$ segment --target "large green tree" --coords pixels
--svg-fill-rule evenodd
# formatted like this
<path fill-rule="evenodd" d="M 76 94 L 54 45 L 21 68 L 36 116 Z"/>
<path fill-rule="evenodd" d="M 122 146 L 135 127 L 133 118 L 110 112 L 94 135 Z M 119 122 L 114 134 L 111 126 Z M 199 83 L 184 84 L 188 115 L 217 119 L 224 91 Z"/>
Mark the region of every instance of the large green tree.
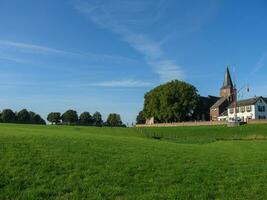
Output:
<path fill-rule="evenodd" d="M 61 118 L 61 113 L 59 112 L 52 112 L 48 114 L 47 119 L 47 120 L 53 124 L 58 124 L 60 122 Z"/>
<path fill-rule="evenodd" d="M 79 119 L 79 123 L 80 125 L 84 125 L 87 126 L 92 125 L 92 117 L 89 112 L 84 112 L 80 114 Z"/>
<path fill-rule="evenodd" d="M 111 115 L 110 113 L 107 119 L 106 124 L 106 125 L 110 127 L 121 127 L 123 124 L 121 120 L 121 119 L 120 115 L 115 113 L 111 113 Z"/>
<path fill-rule="evenodd" d="M 35 113 L 31 111 L 29 111 L 30 118 L 30 122 L 28 123 L 33 124 L 41 124 L 45 125 L 46 123 L 44 119 L 42 119 L 42 117 L 38 114 Z"/>
<path fill-rule="evenodd" d="M 63 119 L 61 120 L 65 123 L 72 124 L 77 124 L 78 120 L 78 115 L 76 111 L 74 110 L 69 110 L 67 111 L 63 114 L 61 118 Z"/>
<path fill-rule="evenodd" d="M 95 112 L 92 117 L 93 123 L 93 125 L 98 126 L 102 126 L 103 125 L 102 114 L 101 116 L 100 112 Z"/>
<path fill-rule="evenodd" d="M 197 89 L 192 85 L 182 81 L 175 80 L 159 86 L 155 88 L 149 92 L 145 94 L 144 110 L 144 114 L 145 118 L 149 118 L 154 117 L 155 122 L 172 122 L 187 121 L 191 116 L 197 104 L 199 97 Z"/>
<path fill-rule="evenodd" d="M 26 110 L 28 109 L 23 109 L 17 113 L 17 122 L 19 123 L 26 124 L 30 123 L 30 117 L 31 117 L 28 111 Z"/>
<path fill-rule="evenodd" d="M 14 123 L 16 121 L 16 117 L 14 112 L 10 109 L 4 109 L 1 114 L 1 118 L 2 122 L 7 123 Z"/>

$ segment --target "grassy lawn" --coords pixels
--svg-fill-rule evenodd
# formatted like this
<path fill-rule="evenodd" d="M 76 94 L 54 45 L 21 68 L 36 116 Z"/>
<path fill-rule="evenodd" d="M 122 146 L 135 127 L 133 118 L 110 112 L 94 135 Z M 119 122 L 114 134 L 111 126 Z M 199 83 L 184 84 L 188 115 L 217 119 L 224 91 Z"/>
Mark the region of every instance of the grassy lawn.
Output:
<path fill-rule="evenodd" d="M 139 129 L 131 128 L 104 128 L 82 127 L 50 126 L 12 125 L 0 124 L 0 199 L 139 199 L 263 199 L 267 199 L 267 139 L 267 125 L 249 126 L 250 125 L 235 128 L 217 127 L 194 127 L 148 128 Z M 154 135 L 160 136 L 161 140 L 150 139 Z"/>

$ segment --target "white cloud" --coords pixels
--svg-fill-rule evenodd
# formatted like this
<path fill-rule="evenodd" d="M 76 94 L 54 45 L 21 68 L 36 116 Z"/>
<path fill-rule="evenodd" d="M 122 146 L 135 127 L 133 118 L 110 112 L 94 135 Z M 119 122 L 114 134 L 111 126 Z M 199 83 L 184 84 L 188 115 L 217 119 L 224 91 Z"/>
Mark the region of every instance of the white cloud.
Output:
<path fill-rule="evenodd" d="M 97 25 L 102 28 L 108 29 L 120 36 L 122 40 L 128 43 L 132 47 L 136 50 L 143 55 L 147 63 L 153 68 L 154 72 L 158 74 L 161 81 L 165 82 L 174 79 L 184 79 L 184 75 L 183 71 L 180 66 L 177 65 L 175 61 L 166 57 L 159 42 L 154 41 L 144 34 L 133 31 L 129 25 L 129 20 L 131 23 L 131 18 L 127 19 L 126 14 L 123 16 L 119 16 L 116 14 L 122 11 L 120 10 L 135 11 L 140 11 L 142 7 L 137 3 L 136 5 L 124 3 L 120 6 L 112 4 L 112 5 L 102 1 L 102 4 L 97 4 L 97 2 L 94 4 L 84 3 L 76 5 L 76 9 L 80 12 L 87 16 L 93 22 Z"/>
<path fill-rule="evenodd" d="M 143 87 L 148 87 L 152 85 L 150 82 L 139 81 L 128 79 L 130 80 L 118 80 L 106 81 L 93 84 L 94 86 L 105 87 L 126 87 L 130 88 Z"/>

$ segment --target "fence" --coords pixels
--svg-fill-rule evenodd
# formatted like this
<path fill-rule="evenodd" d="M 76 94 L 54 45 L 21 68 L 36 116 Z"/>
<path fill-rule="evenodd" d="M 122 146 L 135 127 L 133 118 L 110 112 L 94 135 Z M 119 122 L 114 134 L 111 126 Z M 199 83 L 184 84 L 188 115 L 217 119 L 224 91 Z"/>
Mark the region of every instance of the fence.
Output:
<path fill-rule="evenodd" d="M 139 124 L 135 126 L 137 127 L 167 127 L 184 126 L 207 126 L 222 125 L 226 125 L 227 123 L 227 121 L 197 121 L 193 122 L 186 122 L 170 123 L 157 123 L 149 125 L 147 124 Z M 267 121 L 266 122 L 267 124 Z"/>
<path fill-rule="evenodd" d="M 247 123 L 250 124 L 267 124 L 267 119 L 250 119 L 250 121 L 249 119 Z"/>

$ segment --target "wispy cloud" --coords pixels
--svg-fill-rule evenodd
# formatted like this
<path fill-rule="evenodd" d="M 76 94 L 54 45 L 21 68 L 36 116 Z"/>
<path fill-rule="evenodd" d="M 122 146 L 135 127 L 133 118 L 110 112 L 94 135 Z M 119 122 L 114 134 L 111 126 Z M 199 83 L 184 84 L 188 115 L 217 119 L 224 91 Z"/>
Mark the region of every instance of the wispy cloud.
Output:
<path fill-rule="evenodd" d="M 153 84 L 149 82 L 139 81 L 130 79 L 128 80 L 118 80 L 106 81 L 93 84 L 94 86 L 105 87 L 125 87 L 129 88 L 144 87 L 148 87 L 152 85 Z"/>
<path fill-rule="evenodd" d="M 100 1 L 92 3 L 81 3 L 76 5 L 76 9 L 80 12 L 87 16 L 93 22 L 97 25 L 102 28 L 108 29 L 120 36 L 120 39 L 128 43 L 132 47 L 136 50 L 143 55 L 148 65 L 152 67 L 155 73 L 159 75 L 161 81 L 165 82 L 174 79 L 184 79 L 184 73 L 181 67 L 177 65 L 175 60 L 168 58 L 165 54 L 159 42 L 152 40 L 151 37 L 145 35 L 145 34 L 132 30 L 130 26 L 133 20 L 130 16 L 129 18 L 126 17 L 134 13 L 123 13 L 123 16 L 119 16 L 116 14 L 124 11 L 135 12 L 145 12 L 145 6 L 143 1 L 131 2 L 124 3 L 120 4 L 109 4 L 105 2 L 97 3 Z"/>
<path fill-rule="evenodd" d="M 15 41 L 0 40 L 0 46 L 4 46 L 8 48 L 14 48 L 19 49 L 25 51 L 29 51 L 35 53 L 50 53 L 59 54 L 76 55 L 80 55 L 78 54 L 61 50 L 44 46 L 32 44 L 27 43 L 13 42 Z"/>
<path fill-rule="evenodd" d="M 256 73 L 261 69 L 265 66 L 263 65 L 266 65 L 267 57 L 267 53 L 264 53 L 258 61 L 253 69 L 251 73 L 252 75 Z"/>
<path fill-rule="evenodd" d="M 0 60 L 13 61 L 11 62 L 22 63 L 28 63 L 28 62 L 22 59 L 12 57 L 8 56 L 0 55 Z"/>
<path fill-rule="evenodd" d="M 0 88 L 38 88 L 42 87 L 54 89 L 87 89 L 90 87 L 101 87 L 114 88 L 118 87 L 123 88 L 130 88 L 149 87 L 153 85 L 153 83 L 152 82 L 136 80 L 132 79 L 112 80 L 108 81 L 92 82 L 78 81 L 80 82 L 70 81 L 71 82 L 50 81 L 46 80 L 42 81 L 29 81 L 21 80 L 22 78 L 21 76 L 17 76 L 11 75 L 5 74 L 7 75 L 0 75 L 1 80 L 0 83 Z"/>
<path fill-rule="evenodd" d="M 13 41 L 4 40 L 0 40 L 0 48 L 4 46 L 4 51 L 13 50 L 30 53 L 37 54 L 53 55 L 62 56 L 68 56 L 77 57 L 86 60 L 97 62 L 104 62 L 123 63 L 130 62 L 134 63 L 138 63 L 139 62 L 135 59 L 131 58 L 122 56 L 105 54 L 98 54 L 90 52 L 85 52 L 79 53 L 62 50 L 45 46 L 28 43 L 17 42 Z M 13 56 L 6 56 L 1 53 L 0 58 L 2 60 L 6 60 L 21 63 L 27 63 L 30 62 Z"/>

